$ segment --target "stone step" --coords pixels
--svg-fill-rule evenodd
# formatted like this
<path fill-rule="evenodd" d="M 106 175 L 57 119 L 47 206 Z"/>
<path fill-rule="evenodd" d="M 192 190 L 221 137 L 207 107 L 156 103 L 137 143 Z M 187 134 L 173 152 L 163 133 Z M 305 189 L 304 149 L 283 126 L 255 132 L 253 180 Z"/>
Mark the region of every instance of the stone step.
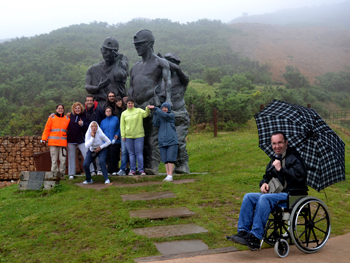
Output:
<path fill-rule="evenodd" d="M 176 236 L 180 236 L 190 234 L 205 233 L 209 231 L 206 229 L 193 223 L 189 224 L 172 225 L 162 226 L 157 226 L 153 227 L 139 228 L 133 229 L 133 230 L 136 234 L 146 236 L 149 238 L 170 237 Z"/>
<path fill-rule="evenodd" d="M 189 217 L 194 215 L 195 213 L 189 210 L 185 207 L 178 207 L 176 208 L 163 208 L 151 209 L 143 210 L 129 211 L 130 217 L 144 218 L 155 219 L 161 219 L 173 217 Z"/>
<path fill-rule="evenodd" d="M 139 258 L 135 259 L 136 262 L 139 263 L 160 261 L 177 259 L 184 258 L 188 258 L 197 256 L 202 255 L 208 255 L 224 253 L 239 251 L 237 248 L 233 247 L 224 247 L 226 248 L 208 249 L 202 250 L 195 252 L 189 252 L 174 254 L 168 255 L 154 256 Z"/>
<path fill-rule="evenodd" d="M 163 192 L 155 192 L 141 193 L 133 194 L 121 195 L 123 201 L 129 201 L 148 200 L 161 199 L 170 198 L 174 198 L 178 197 L 172 192 L 170 191 L 167 191 Z"/>
<path fill-rule="evenodd" d="M 174 241 L 170 242 L 154 243 L 154 244 L 159 252 L 163 255 L 180 254 L 178 253 L 195 252 L 200 251 L 208 249 L 208 247 L 205 243 L 200 240 L 186 240 L 184 241 Z"/>
<path fill-rule="evenodd" d="M 159 185 L 168 182 L 159 181 L 161 182 L 144 182 L 131 184 L 127 184 L 119 182 L 113 182 L 113 185 L 117 187 L 137 187 L 153 185 Z M 195 179 L 183 179 L 179 180 L 175 180 L 171 183 L 175 184 L 179 184 L 190 183 L 195 182 Z"/>

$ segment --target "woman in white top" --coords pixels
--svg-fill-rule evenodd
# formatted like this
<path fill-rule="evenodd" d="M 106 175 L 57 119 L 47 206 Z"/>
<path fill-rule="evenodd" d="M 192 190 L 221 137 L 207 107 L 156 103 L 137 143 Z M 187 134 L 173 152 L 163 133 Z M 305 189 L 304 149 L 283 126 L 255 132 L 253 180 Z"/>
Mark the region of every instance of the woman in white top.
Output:
<path fill-rule="evenodd" d="M 111 182 L 108 178 L 108 173 L 106 163 L 107 151 L 106 147 L 110 145 L 111 143 L 110 139 L 106 136 L 100 128 L 96 121 L 92 121 L 90 124 L 85 136 L 85 145 L 87 149 L 86 157 L 83 164 L 84 169 L 86 176 L 86 181 L 83 182 L 83 184 L 89 184 L 93 183 L 90 172 L 89 166 L 94 160 L 98 155 L 99 161 L 106 185 Z"/>

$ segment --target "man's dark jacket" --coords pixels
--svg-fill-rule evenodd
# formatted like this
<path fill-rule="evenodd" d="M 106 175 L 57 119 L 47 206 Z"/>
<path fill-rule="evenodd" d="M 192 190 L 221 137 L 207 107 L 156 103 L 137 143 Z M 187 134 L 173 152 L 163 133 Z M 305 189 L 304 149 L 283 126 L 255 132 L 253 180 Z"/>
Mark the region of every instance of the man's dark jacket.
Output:
<path fill-rule="evenodd" d="M 275 159 L 272 159 L 267 166 L 265 174 L 262 179 L 260 183 L 260 188 L 263 183 L 268 183 L 272 177 L 278 178 L 283 186 L 286 181 L 288 186 L 281 192 L 288 192 L 294 189 L 306 188 L 306 184 L 307 172 L 306 166 L 303 160 L 294 148 L 287 148 L 285 159 L 285 167 L 282 167 L 278 172 L 272 164 Z"/>
<path fill-rule="evenodd" d="M 102 108 L 98 106 L 98 102 L 96 100 L 94 103 L 94 106 L 89 109 L 88 109 L 85 104 L 85 111 L 84 111 L 87 118 L 90 122 L 95 121 L 97 122 L 100 127 L 100 125 L 101 121 L 105 118 L 105 114 L 103 109 Z"/>

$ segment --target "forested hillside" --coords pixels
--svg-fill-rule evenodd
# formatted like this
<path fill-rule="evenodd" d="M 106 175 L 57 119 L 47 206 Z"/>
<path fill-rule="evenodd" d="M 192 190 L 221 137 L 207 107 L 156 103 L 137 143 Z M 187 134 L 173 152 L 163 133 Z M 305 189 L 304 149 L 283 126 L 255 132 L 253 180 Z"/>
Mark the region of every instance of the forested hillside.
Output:
<path fill-rule="evenodd" d="M 202 111 L 211 114 L 213 106 L 226 115 L 228 129 L 233 129 L 239 125 L 243 125 L 262 104 L 266 104 L 274 98 L 302 105 L 310 103 L 318 110 L 322 110 L 325 103 L 331 102 L 343 108 L 349 108 L 350 70 L 343 68 L 325 68 L 324 73 L 315 76 L 317 86 L 313 86 L 298 65 L 293 63 L 293 54 L 288 57 L 292 63 L 278 64 L 279 74 L 277 79 L 274 69 L 276 60 L 262 60 L 249 48 L 259 47 L 258 43 L 264 43 L 263 32 L 251 30 L 248 35 L 244 28 L 224 24 L 220 21 L 200 20 L 196 22 L 181 24 L 162 19 L 156 20 L 137 19 L 127 23 L 112 25 L 100 22 L 76 25 L 56 30 L 50 33 L 29 38 L 14 39 L 0 44 L 0 136 L 9 135 L 16 136 L 41 134 L 48 116 L 53 111 L 57 103 L 65 103 L 67 112 L 74 101 L 84 102 L 86 93 L 84 83 L 86 71 L 92 65 L 101 61 L 100 48 L 105 38 L 109 36 L 116 37 L 120 44 L 120 52 L 128 56 L 131 68 L 139 59 L 132 43 L 134 33 L 145 28 L 151 30 L 155 37 L 154 52 L 164 54 L 170 52 L 178 54 L 181 59 L 181 67 L 189 75 L 191 80 L 186 96 L 186 104 L 190 106 L 194 105 L 197 111 Z M 271 46 L 268 56 L 274 59 L 281 49 L 294 44 L 292 37 L 288 42 L 281 41 L 278 46 Z M 214 96 L 196 90 L 192 86 L 205 84 Z M 318 62 L 307 57 L 310 68 L 319 66 Z M 245 52 L 235 49 L 235 45 L 244 48 Z M 336 46 L 333 54 L 338 54 Z M 346 47 L 346 36 L 343 43 Z M 245 45 L 242 39 L 248 40 Z M 310 46 L 315 43 L 310 41 Z M 341 58 L 347 57 L 340 54 Z"/>
<path fill-rule="evenodd" d="M 108 36 L 116 37 L 120 44 L 120 52 L 128 56 L 131 66 L 140 59 L 137 54 L 132 43 L 134 34 L 139 30 L 146 28 L 152 31 L 155 37 L 155 52 L 164 54 L 170 52 L 178 54 L 182 60 L 181 66 L 193 79 L 202 77 L 203 71 L 207 68 L 214 68 L 219 70 L 219 78 L 225 75 L 231 75 L 235 73 L 250 72 L 258 79 L 260 75 L 268 76 L 268 67 L 259 65 L 259 63 L 239 56 L 231 51 L 228 39 L 238 33 L 238 31 L 218 21 L 200 20 L 196 22 L 185 24 L 174 23 L 168 20 L 143 20 L 139 19 L 124 24 L 110 25 L 103 23 L 80 24 L 56 30 L 48 34 L 27 38 L 16 39 L 0 44 L 0 109 L 1 113 L 0 122 L 0 135 L 8 135 L 40 134 L 46 121 L 48 113 L 52 112 L 56 103 L 62 102 L 68 106 L 74 101 L 83 101 L 86 94 L 84 86 L 85 75 L 88 67 L 102 60 L 100 53 L 100 48 L 104 39 Z"/>

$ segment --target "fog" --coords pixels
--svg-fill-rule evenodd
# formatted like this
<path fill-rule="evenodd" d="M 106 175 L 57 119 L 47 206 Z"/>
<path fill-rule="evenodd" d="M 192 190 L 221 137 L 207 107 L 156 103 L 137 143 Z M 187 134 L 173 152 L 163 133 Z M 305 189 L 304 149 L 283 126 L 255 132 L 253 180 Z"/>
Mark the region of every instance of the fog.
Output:
<path fill-rule="evenodd" d="M 239 0 L 217 0 L 189 1 L 179 0 L 170 2 L 157 0 L 153 1 L 136 0 L 132 1 L 113 1 L 109 0 L 99 1 L 80 0 L 42 1 L 34 0 L 30 1 L 17 0 L 19 1 L 1 1 L 0 6 L 1 13 L 0 20 L 0 39 L 7 39 L 25 36 L 26 37 L 52 32 L 50 31 L 75 24 L 87 23 L 95 21 L 101 21 L 110 24 L 124 23 L 138 17 L 151 19 L 162 18 L 169 19 L 175 22 L 185 23 L 199 20 L 200 19 L 220 20 L 226 23 L 243 15 L 248 16 L 260 14 L 272 13 L 282 9 L 328 5 L 346 1 L 344 0 L 247 0 L 243 1 Z"/>

